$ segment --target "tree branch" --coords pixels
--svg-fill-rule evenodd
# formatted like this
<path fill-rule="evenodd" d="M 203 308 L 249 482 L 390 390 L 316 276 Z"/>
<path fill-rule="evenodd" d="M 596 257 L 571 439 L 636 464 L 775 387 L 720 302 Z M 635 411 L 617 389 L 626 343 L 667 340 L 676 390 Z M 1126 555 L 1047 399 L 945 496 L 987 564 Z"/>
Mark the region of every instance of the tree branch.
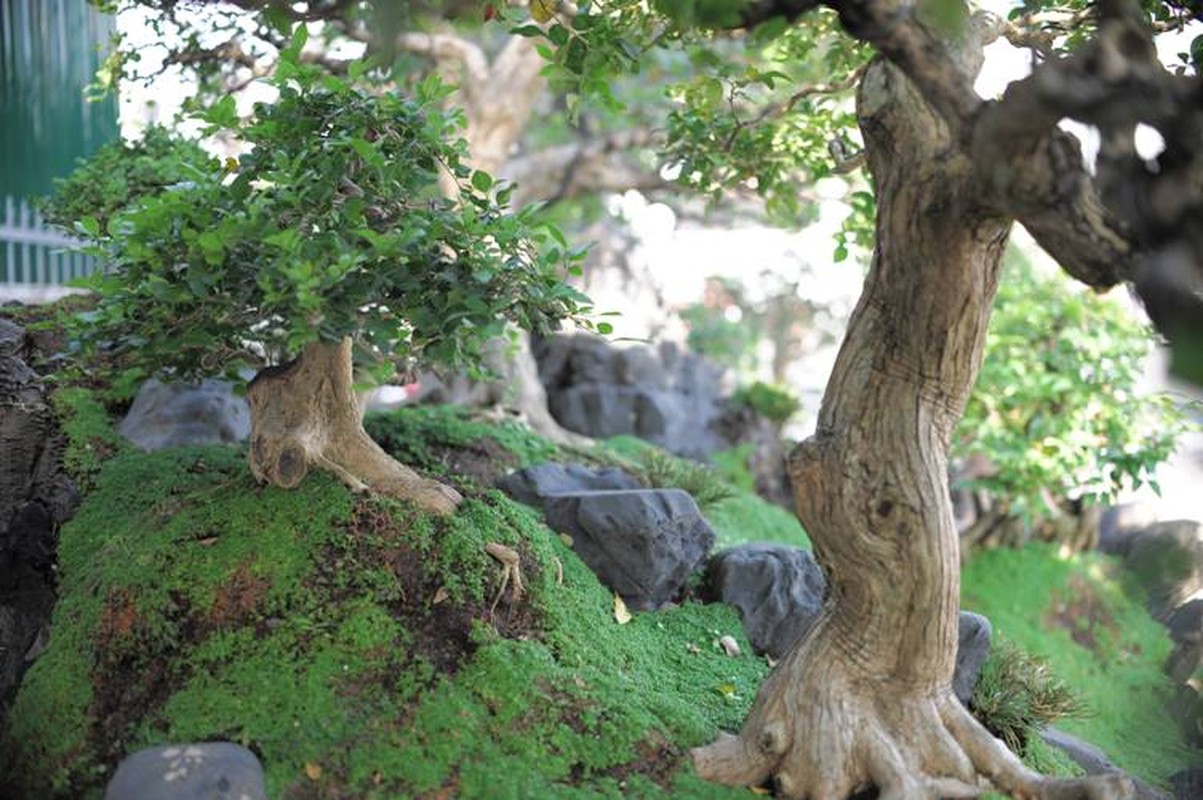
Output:
<path fill-rule="evenodd" d="M 640 149 L 657 147 L 662 137 L 658 132 L 642 128 L 616 133 L 606 137 L 542 150 L 512 159 L 506 163 L 505 172 L 517 185 L 513 203 L 519 207 L 535 200 L 557 201 L 599 191 L 620 192 L 632 189 L 648 190 L 666 187 L 671 183 L 661 177 L 657 171 L 637 162 L 633 153 Z"/>

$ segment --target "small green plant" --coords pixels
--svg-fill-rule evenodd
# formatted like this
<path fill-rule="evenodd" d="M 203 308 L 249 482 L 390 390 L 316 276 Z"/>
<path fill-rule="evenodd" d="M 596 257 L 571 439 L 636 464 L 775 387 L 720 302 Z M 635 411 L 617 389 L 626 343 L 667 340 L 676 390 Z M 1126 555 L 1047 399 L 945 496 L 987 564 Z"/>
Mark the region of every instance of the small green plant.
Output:
<path fill-rule="evenodd" d="M 1086 716 L 1089 710 L 1067 684 L 1054 675 L 1045 661 L 1027 654 L 1009 642 L 1002 641 L 997 644 L 984 665 L 972 698 L 972 706 L 976 717 L 994 734 L 1004 740 L 1012 750 L 1023 755 L 1031 734 L 1041 727 L 1060 718 Z"/>
<path fill-rule="evenodd" d="M 732 399 L 735 404 L 745 406 L 752 409 L 778 425 L 784 425 L 801 407 L 799 399 L 787 389 L 758 381 L 736 391 Z"/>
<path fill-rule="evenodd" d="M 979 453 L 988 459 L 993 468 L 971 482 L 1008 501 L 1011 513 L 1029 520 L 1051 512 L 1046 498 L 1107 502 L 1123 489 L 1148 483 L 1156 488 L 1155 469 L 1173 453 L 1178 438 L 1189 427 L 1181 406 L 1167 395 L 1142 394 L 1138 388 L 1145 358 L 1154 340 L 1150 329 L 1112 299 L 1079 290 L 1060 274 L 1043 274 L 1016 253 L 1001 284 L 987 338 L 985 362 L 954 440 L 953 455 L 962 458 Z"/>
<path fill-rule="evenodd" d="M 734 497 L 737 492 L 714 467 L 672 456 L 658 449 L 649 449 L 641 457 L 640 476 L 645 483 L 655 488 L 679 488 L 692 495 L 700 507 L 704 509 Z"/>

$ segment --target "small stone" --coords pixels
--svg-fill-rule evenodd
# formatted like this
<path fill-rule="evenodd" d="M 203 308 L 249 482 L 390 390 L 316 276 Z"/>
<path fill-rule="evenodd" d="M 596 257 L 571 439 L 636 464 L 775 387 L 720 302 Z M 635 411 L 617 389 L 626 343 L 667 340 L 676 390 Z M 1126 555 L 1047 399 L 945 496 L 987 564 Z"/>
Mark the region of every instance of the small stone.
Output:
<path fill-rule="evenodd" d="M 735 638 L 729 635 L 724 635 L 719 640 L 720 646 L 728 656 L 735 657 L 741 655 L 741 649 Z"/>
<path fill-rule="evenodd" d="M 213 742 L 154 747 L 136 752 L 121 762 L 105 790 L 104 800 L 185 800 L 189 798 L 205 798 L 209 800 L 267 800 L 262 768 L 256 756 L 246 748 L 227 742 Z"/>

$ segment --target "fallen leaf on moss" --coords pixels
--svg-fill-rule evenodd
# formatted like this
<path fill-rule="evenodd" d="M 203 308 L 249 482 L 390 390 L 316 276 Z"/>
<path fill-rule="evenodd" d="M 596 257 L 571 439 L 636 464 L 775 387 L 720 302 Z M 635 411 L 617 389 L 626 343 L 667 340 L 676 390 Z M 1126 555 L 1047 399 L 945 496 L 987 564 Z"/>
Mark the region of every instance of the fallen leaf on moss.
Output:
<path fill-rule="evenodd" d="M 621 596 L 615 593 L 614 598 L 614 616 L 619 625 L 625 624 L 631 621 L 632 616 Z"/>
<path fill-rule="evenodd" d="M 322 774 L 322 767 L 314 762 L 306 762 L 304 768 L 306 774 L 309 779 L 313 781 L 316 781 L 320 779 Z"/>

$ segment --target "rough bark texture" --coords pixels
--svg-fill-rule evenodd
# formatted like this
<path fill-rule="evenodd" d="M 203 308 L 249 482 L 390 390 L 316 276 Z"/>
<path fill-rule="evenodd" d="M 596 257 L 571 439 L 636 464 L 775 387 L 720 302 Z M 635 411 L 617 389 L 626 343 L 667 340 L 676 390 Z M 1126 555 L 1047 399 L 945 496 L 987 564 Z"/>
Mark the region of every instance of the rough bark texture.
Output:
<path fill-rule="evenodd" d="M 1018 797 L 1120 797 L 1126 789 L 1123 780 L 1049 781 L 1033 773 L 973 719 L 952 693 L 959 597 L 958 542 L 947 485 L 946 460 L 950 437 L 976 377 L 1010 221 L 983 207 L 974 167 L 948 126 L 899 70 L 879 60 L 866 73 L 857 102 L 878 198 L 877 251 L 825 395 L 815 434 L 789 457 L 798 513 L 828 577 L 829 593 L 820 617 L 777 667 L 762 688 L 741 733 L 693 752 L 701 775 L 732 786 L 774 779 L 780 797 L 840 799 L 872 784 L 887 798 L 972 797 L 983 791 L 979 777 Z"/>
<path fill-rule="evenodd" d="M 314 466 L 327 469 L 356 491 L 368 490 L 410 501 L 427 510 L 439 513 L 451 513 L 462 499 L 453 488 L 421 477 L 383 451 L 362 428 L 362 408 L 352 380 L 351 341 L 347 339 L 338 344 L 309 343 L 295 362 L 261 371 L 249 386 L 248 396 L 251 412 L 250 468 L 257 479 L 286 488 L 296 487 Z"/>
<path fill-rule="evenodd" d="M 80 500 L 76 486 L 61 467 L 64 443 L 42 379 L 29 364 L 35 360 L 35 348 L 24 328 L 0 316 L 0 729 L 4 726 L 10 704 L 24 674 L 44 646 L 55 597 L 54 561 L 58 527 L 72 516 Z"/>

